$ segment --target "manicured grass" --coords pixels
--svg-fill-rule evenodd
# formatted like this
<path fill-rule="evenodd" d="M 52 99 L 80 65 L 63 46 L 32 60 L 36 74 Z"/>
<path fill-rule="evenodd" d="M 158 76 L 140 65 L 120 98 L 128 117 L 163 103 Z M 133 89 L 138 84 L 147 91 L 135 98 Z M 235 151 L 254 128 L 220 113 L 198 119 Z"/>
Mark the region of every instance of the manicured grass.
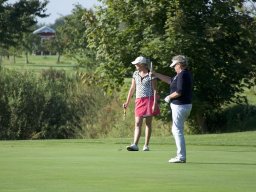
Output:
<path fill-rule="evenodd" d="M 72 70 L 77 67 L 77 66 L 74 61 L 64 56 L 61 57 L 61 63 L 57 63 L 57 55 L 42 56 L 38 55 L 30 55 L 29 58 L 29 62 L 31 63 L 27 64 L 25 62 L 25 56 L 23 55 L 15 58 L 16 62 L 14 64 L 13 57 L 10 57 L 9 60 L 6 58 L 4 58 L 2 62 L 2 66 L 6 68 L 18 70 L 28 70 L 37 72 L 40 71 L 51 68 L 54 69 L 68 70 Z"/>
<path fill-rule="evenodd" d="M 110 191 L 111 192 L 129 192 L 133 191 L 144 192 L 165 192 L 169 191 L 178 192 L 246 192 L 250 192 L 255 191 L 256 185 L 255 181 L 256 171 L 256 132 L 239 133 L 214 135 L 194 135 L 186 136 L 187 144 L 188 162 L 185 164 L 171 164 L 167 163 L 168 159 L 175 154 L 175 148 L 172 137 L 152 138 L 151 151 L 147 152 L 127 152 L 124 147 L 130 142 L 131 138 L 117 139 L 81 140 L 51 140 L 29 141 L 0 141 L 0 191 L 6 192 L 10 191 L 15 192 L 72 192 L 77 191 L 100 192 Z"/>

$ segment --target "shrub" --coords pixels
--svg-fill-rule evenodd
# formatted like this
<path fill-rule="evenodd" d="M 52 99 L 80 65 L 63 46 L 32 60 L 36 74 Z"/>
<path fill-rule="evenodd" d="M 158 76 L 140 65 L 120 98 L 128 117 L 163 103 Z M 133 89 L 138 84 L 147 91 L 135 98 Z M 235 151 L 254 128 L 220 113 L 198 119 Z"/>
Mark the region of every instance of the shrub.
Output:
<path fill-rule="evenodd" d="M 43 72 L 39 76 L 28 72 L 22 73 L 4 69 L 0 69 L 0 76 L 0 139 L 39 139 L 43 138 L 47 139 L 60 138 L 72 138 L 83 137 L 85 134 L 85 128 L 97 121 L 98 108 L 105 102 L 102 98 L 100 103 L 98 97 L 102 95 L 101 90 L 96 87 L 89 87 L 83 84 L 79 78 L 66 75 L 64 71 L 56 71 L 51 69 Z"/>
<path fill-rule="evenodd" d="M 230 132 L 245 131 L 252 130 L 256 130 L 255 122 L 256 116 L 256 106 L 245 104 L 239 104 L 231 106 L 225 108 L 221 111 L 216 111 L 215 113 L 209 114 L 208 113 L 207 120 L 207 126 L 210 134 L 211 133 L 217 133 Z"/>

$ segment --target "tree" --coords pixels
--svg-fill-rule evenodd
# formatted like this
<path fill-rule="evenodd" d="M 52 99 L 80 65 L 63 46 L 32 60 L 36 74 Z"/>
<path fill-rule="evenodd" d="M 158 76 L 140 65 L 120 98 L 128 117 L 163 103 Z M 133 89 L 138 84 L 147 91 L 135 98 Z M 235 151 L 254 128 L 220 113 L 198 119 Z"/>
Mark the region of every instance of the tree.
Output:
<path fill-rule="evenodd" d="M 21 0 L 13 4 L 9 4 L 6 0 L 1 0 L 0 3 L 0 47 L 6 47 L 17 44 L 19 40 L 21 40 L 23 32 L 31 32 L 29 28 L 37 23 L 36 18 L 37 17 L 46 17 L 47 15 L 43 13 L 47 10 L 45 8 L 48 2 L 48 0 L 41 1 L 37 0 L 32 0 L 28 1 L 24 0 Z"/>
<path fill-rule="evenodd" d="M 252 70 L 255 66 L 255 49 L 253 48 L 255 44 L 255 25 L 253 20 L 248 13 L 242 11 L 244 1 L 208 1 L 207 4 L 198 3 L 190 4 L 185 1 L 181 1 L 174 9 L 181 10 L 167 19 L 167 25 L 175 27 L 167 28 L 168 34 L 174 37 L 175 41 L 169 41 L 176 49 L 175 51 L 181 52 L 187 55 L 191 58 L 191 65 L 195 79 L 194 86 L 195 102 L 197 105 L 195 117 L 201 128 L 202 133 L 207 131 L 207 117 L 211 115 L 215 111 L 220 110 L 223 104 L 233 102 L 241 102 L 245 99 L 238 93 L 242 93 L 246 85 L 250 85 L 249 81 L 245 85 L 246 79 L 251 79 L 252 75 Z"/>
<path fill-rule="evenodd" d="M 37 48 L 40 44 L 40 38 L 39 36 L 28 32 L 29 33 L 23 33 L 23 36 L 21 41 L 20 41 L 22 48 L 22 49 L 25 53 L 26 58 L 25 63 L 28 64 L 29 62 L 28 55 L 30 54 L 37 49 Z"/>
<path fill-rule="evenodd" d="M 86 31 L 86 27 L 83 20 L 83 16 L 86 12 L 90 12 L 91 11 L 86 9 L 81 6 L 81 5 L 77 4 L 72 11 L 72 14 L 65 17 L 64 18 L 64 23 L 56 28 L 56 32 L 57 32 L 55 40 L 56 42 L 56 46 L 57 50 L 62 52 L 66 54 L 77 61 L 80 66 L 88 68 L 86 69 L 88 70 L 92 70 L 94 61 L 95 56 L 94 51 L 88 48 L 87 43 L 88 45 L 87 40 L 85 32 Z"/>
<path fill-rule="evenodd" d="M 63 39 L 63 35 L 60 30 L 61 28 L 62 27 L 58 27 L 57 29 L 54 37 L 46 42 L 45 43 L 49 46 L 47 46 L 49 51 L 50 50 L 57 53 L 58 55 L 57 59 L 57 63 L 60 63 L 61 61 L 60 59 L 63 54 L 66 47 L 66 43 L 64 37 Z"/>
<path fill-rule="evenodd" d="M 185 0 L 128 0 L 124 1 L 118 0 L 104 0 L 103 4 L 93 16 L 87 18 L 87 33 L 89 45 L 97 50 L 97 58 L 101 60 L 102 64 L 98 70 L 105 80 L 105 86 L 112 88 L 122 84 L 124 78 L 132 71 L 130 63 L 132 59 L 142 54 L 152 59 L 156 70 L 165 73 L 170 73 L 171 71 L 168 66 L 171 56 L 178 54 L 184 54 L 188 56 L 190 60 L 190 66 L 193 72 L 194 78 L 194 119 L 202 132 L 207 132 L 206 120 L 208 116 L 214 112 L 220 110 L 223 104 L 231 102 L 242 102 L 243 98 L 238 94 L 243 92 L 243 88 L 251 85 L 250 80 L 255 72 L 256 49 L 254 48 L 256 39 L 255 21 L 249 11 L 244 11 L 244 0 L 234 0 L 226 1 L 218 0 L 214 1 L 208 0 L 191 1 Z M 161 85 L 165 91 L 165 95 L 168 91 L 168 87 Z"/>

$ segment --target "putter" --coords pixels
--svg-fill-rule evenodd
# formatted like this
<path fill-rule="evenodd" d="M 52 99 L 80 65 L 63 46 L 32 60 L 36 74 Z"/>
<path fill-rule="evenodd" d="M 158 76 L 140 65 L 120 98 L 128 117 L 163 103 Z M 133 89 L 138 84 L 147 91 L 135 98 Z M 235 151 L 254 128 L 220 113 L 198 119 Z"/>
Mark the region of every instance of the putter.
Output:
<path fill-rule="evenodd" d="M 121 151 L 123 149 L 122 146 L 122 145 L 124 142 L 123 138 L 124 134 L 123 128 L 121 128 L 122 130 L 120 132 L 120 136 L 121 140 L 119 149 L 117 150 Z M 125 121 L 126 117 L 126 108 L 124 108 L 123 111 L 123 121 Z"/>

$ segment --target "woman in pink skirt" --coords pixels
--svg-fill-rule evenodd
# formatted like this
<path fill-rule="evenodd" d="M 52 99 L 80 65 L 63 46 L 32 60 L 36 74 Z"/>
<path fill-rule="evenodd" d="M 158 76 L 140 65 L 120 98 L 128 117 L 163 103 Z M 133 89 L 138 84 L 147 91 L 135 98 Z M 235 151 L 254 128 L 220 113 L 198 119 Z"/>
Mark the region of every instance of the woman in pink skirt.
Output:
<path fill-rule="evenodd" d="M 145 118 L 146 129 L 145 130 L 145 143 L 143 147 L 143 151 L 149 151 L 149 143 L 151 135 L 152 127 L 152 117 L 161 113 L 160 112 L 157 102 L 156 79 L 149 75 L 149 70 L 147 66 L 147 60 L 144 56 L 139 56 L 131 63 L 136 66 L 136 70 L 133 74 L 130 90 L 129 90 L 126 102 L 123 105 L 124 108 L 127 108 L 134 93 L 136 91 L 135 110 L 135 122 L 134 141 L 130 146 L 126 146 L 128 151 L 138 151 L 139 149 L 138 145 L 141 134 L 141 129 L 143 121 L 143 118 Z"/>

